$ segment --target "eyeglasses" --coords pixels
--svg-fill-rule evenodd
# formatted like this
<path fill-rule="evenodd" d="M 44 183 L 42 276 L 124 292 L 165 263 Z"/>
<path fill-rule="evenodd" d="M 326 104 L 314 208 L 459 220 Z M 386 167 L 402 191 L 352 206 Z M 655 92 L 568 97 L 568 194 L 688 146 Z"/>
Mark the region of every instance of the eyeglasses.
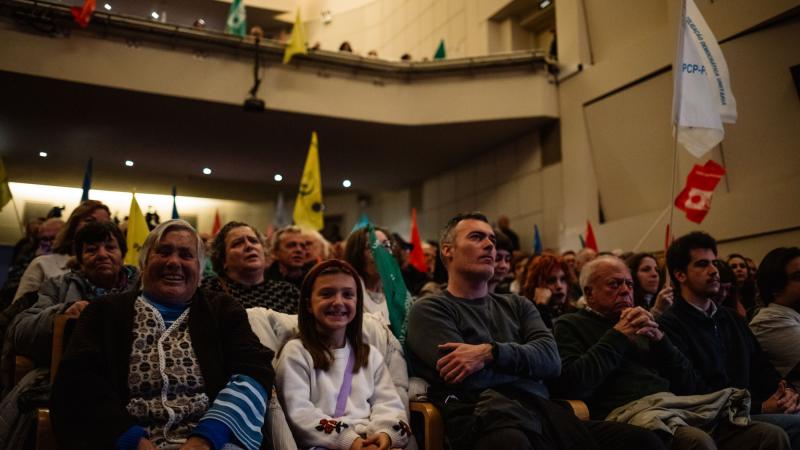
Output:
<path fill-rule="evenodd" d="M 605 283 L 607 287 L 613 290 L 618 290 L 624 285 L 628 287 L 628 289 L 633 290 L 634 284 L 632 280 L 625 279 L 619 278 L 612 278 Z"/>

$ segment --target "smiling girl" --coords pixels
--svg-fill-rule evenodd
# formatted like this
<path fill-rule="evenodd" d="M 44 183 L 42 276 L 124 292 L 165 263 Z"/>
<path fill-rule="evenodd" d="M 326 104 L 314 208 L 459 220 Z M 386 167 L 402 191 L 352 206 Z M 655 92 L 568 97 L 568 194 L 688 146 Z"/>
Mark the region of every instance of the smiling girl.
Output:
<path fill-rule="evenodd" d="M 330 260 L 316 265 L 306 276 L 302 285 L 298 316 L 299 336 L 286 344 L 281 352 L 277 368 L 277 382 L 279 398 L 284 407 L 295 438 L 301 448 L 354 449 L 375 449 L 404 448 L 410 435 L 405 406 L 399 398 L 379 351 L 362 340 L 363 293 L 356 271 L 344 261 Z"/>

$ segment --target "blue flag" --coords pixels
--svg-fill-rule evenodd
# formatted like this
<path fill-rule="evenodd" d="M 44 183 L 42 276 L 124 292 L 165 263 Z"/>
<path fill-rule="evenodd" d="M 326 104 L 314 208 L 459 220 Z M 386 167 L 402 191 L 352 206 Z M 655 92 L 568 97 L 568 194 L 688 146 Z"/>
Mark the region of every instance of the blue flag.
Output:
<path fill-rule="evenodd" d="M 534 225 L 534 255 L 538 255 L 542 253 L 542 244 L 540 235 L 538 227 L 538 225 Z"/>
<path fill-rule="evenodd" d="M 81 199 L 82 202 L 88 200 L 89 200 L 89 192 L 91 188 L 92 172 L 92 158 L 89 158 L 86 166 L 83 183 L 83 191 Z"/>
<path fill-rule="evenodd" d="M 173 203 L 171 219 L 179 219 L 180 217 L 177 209 L 176 202 L 176 198 L 177 194 L 176 187 L 177 186 L 173 185 L 172 190 Z"/>

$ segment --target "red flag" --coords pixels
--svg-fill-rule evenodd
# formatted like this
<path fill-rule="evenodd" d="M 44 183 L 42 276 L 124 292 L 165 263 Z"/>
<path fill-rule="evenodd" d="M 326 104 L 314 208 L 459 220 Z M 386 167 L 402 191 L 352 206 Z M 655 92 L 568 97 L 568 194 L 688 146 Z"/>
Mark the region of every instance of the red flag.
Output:
<path fill-rule="evenodd" d="M 412 207 L 411 226 L 411 242 L 413 246 L 412 250 L 409 256 L 409 264 L 420 272 L 427 273 L 428 269 L 423 251 L 416 218 L 416 209 Z"/>
<path fill-rule="evenodd" d="M 91 17 L 95 9 L 96 4 L 96 0 L 85 0 L 83 6 L 80 8 L 76 7 L 72 7 L 70 9 L 75 21 L 79 26 L 83 28 L 87 28 L 91 19 Z"/>
<path fill-rule="evenodd" d="M 219 232 L 221 228 L 221 223 L 219 214 L 218 210 L 216 210 L 212 232 L 212 236 L 216 236 Z"/>
<path fill-rule="evenodd" d="M 695 165 L 687 177 L 687 181 L 684 188 L 675 200 L 675 206 L 679 209 L 685 212 L 687 219 L 698 224 L 701 223 L 710 209 L 711 200 L 713 192 L 721 178 L 725 175 L 725 168 L 712 160 L 710 160 L 703 166 Z"/>
<path fill-rule="evenodd" d="M 595 236 L 590 222 L 587 219 L 587 229 L 585 243 L 585 248 L 590 248 L 597 252 L 599 251 Z"/>

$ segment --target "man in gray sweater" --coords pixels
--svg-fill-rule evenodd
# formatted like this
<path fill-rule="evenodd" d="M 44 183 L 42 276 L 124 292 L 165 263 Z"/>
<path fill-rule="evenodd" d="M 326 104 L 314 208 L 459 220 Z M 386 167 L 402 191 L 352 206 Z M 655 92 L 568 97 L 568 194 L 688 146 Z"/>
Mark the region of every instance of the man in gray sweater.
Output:
<path fill-rule="evenodd" d="M 518 295 L 489 294 L 487 285 L 493 274 L 495 255 L 495 235 L 486 217 L 477 212 L 455 216 L 443 230 L 440 243 L 441 255 L 449 274 L 449 283 L 444 293 L 423 298 L 414 304 L 409 314 L 407 340 L 413 372 L 430 382 L 429 397 L 440 409 L 444 417 L 447 437 L 454 448 L 495 449 L 501 448 L 528 449 L 570 448 L 659 449 L 664 446 L 656 435 L 640 428 L 624 424 L 598 421 L 580 422 L 566 406 L 548 400 L 548 390 L 542 380 L 556 378 L 560 372 L 560 358 L 553 336 L 547 329 L 532 302 Z"/>

